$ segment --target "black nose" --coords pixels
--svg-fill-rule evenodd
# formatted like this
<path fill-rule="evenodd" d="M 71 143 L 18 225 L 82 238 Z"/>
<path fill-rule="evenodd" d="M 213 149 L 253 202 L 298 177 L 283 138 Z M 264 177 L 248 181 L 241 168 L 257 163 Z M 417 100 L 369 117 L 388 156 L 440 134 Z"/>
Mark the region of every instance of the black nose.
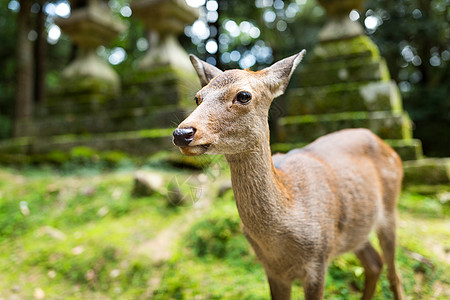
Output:
<path fill-rule="evenodd" d="M 175 145 L 181 147 L 189 146 L 188 145 L 194 138 L 194 137 L 196 130 L 195 128 L 190 127 L 188 128 L 177 128 L 173 133 L 173 140 Z"/>

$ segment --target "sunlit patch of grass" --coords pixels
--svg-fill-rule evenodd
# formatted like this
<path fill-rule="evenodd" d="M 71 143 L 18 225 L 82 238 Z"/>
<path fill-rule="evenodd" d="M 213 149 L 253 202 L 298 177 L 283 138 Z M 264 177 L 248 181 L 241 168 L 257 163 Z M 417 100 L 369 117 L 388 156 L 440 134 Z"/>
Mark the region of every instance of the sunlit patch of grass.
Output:
<path fill-rule="evenodd" d="M 166 266 L 161 267 L 161 283 L 154 292 L 154 299 L 191 299 L 199 296 L 203 299 L 266 299 L 269 292 L 264 270 L 257 260 L 243 234 L 234 202 L 228 199 L 216 202 L 213 208 L 198 219 L 180 240 L 178 250 Z"/>
<path fill-rule="evenodd" d="M 443 201 L 438 198 L 436 194 L 427 195 L 423 195 L 415 192 L 406 191 L 402 193 L 402 194 L 399 200 L 399 210 L 412 214 L 418 217 L 425 218 L 444 218 L 450 216 L 450 201 Z"/>
<path fill-rule="evenodd" d="M 131 172 L 116 172 L 112 174 L 62 177 L 56 172 L 44 171 L 43 176 L 25 176 L 1 171 L 0 176 L 0 222 L 3 226 L 0 231 L 0 272 L 2 279 L 0 283 L 0 292 L 1 296 L 16 294 L 26 298 L 33 298 L 34 289 L 41 288 L 49 298 L 62 297 L 102 298 L 106 295 L 118 296 L 142 294 L 152 273 L 153 264 L 150 258 L 134 252 L 136 246 L 150 239 L 180 215 L 180 210 L 168 206 L 165 198 L 158 194 L 150 197 L 132 197 L 131 192 L 133 181 Z M 26 210 L 21 209 L 21 202 L 26 204 Z"/>

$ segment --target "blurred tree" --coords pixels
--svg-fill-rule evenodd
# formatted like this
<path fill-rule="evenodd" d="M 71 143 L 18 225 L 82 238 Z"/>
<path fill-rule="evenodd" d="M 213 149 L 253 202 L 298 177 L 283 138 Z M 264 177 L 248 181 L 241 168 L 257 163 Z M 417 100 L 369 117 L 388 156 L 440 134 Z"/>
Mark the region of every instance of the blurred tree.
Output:
<path fill-rule="evenodd" d="M 364 23 L 369 34 L 380 48 L 382 54 L 386 59 L 393 79 L 398 83 L 403 96 L 404 105 L 416 125 L 415 136 L 423 141 L 424 153 L 431 156 L 450 156 L 450 148 L 448 144 L 450 137 L 450 86 L 449 82 L 450 72 L 450 49 L 449 0 L 406 0 L 400 1 L 378 0 L 368 0 L 366 4 Z"/>
<path fill-rule="evenodd" d="M 44 9 L 45 0 L 39 0 L 36 2 L 38 5 L 38 10 L 36 18 L 36 34 L 37 32 L 36 45 L 34 50 L 35 64 L 35 77 L 34 84 L 35 88 L 34 93 L 34 99 L 36 103 L 41 103 L 44 101 L 46 92 L 46 85 L 45 80 L 46 76 L 47 48 L 46 32 L 45 28 L 45 24 L 47 16 Z"/>
<path fill-rule="evenodd" d="M 16 62 L 14 57 L 15 53 L 15 34 L 17 26 L 16 18 L 16 14 L 12 12 L 11 8 L 6 9 L 0 9 L 0 38 L 1 42 L 0 53 L 0 139 L 8 137 L 10 135 L 11 125 L 10 121 L 13 113 L 13 107 L 12 107 L 14 95 L 14 84 L 15 80 L 14 73 Z M 9 4 L 10 0 L 0 0 L 0 7 L 7 8 Z"/>
<path fill-rule="evenodd" d="M 33 29 L 32 20 L 30 16 L 33 3 L 32 1 L 22 0 L 19 3 L 19 12 L 17 16 L 16 47 L 15 45 L 16 55 L 16 65 L 15 76 L 16 74 L 14 113 L 14 118 L 24 120 L 31 118 L 33 101 L 34 71 L 33 39 L 36 39 L 36 32 L 31 30 Z M 13 127 L 13 135 L 16 135 L 16 129 Z"/>
<path fill-rule="evenodd" d="M 279 58 L 290 55 L 304 48 L 311 49 L 316 42 L 317 34 L 324 20 L 324 10 L 316 4 L 315 0 L 292 0 L 288 1 L 276 0 L 257 0 L 248 2 L 233 0 L 209 0 L 205 1 L 197 0 L 189 0 L 188 4 L 199 6 L 202 12 L 198 21 L 186 28 L 186 34 L 191 40 L 186 39 L 182 41 L 190 53 L 196 53 L 202 58 L 213 64 L 225 69 L 234 68 L 250 68 L 256 66 L 263 68 Z"/>

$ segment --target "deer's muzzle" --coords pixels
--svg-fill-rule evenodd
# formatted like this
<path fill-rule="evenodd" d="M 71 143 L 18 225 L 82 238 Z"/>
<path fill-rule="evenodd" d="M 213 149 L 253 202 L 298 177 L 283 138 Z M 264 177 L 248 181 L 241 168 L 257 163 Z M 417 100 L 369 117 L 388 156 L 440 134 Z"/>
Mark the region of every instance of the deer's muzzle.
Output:
<path fill-rule="evenodd" d="M 195 128 L 190 127 L 188 128 L 177 128 L 173 133 L 173 141 L 175 145 L 181 147 L 185 147 L 187 146 L 193 141 L 196 130 Z"/>

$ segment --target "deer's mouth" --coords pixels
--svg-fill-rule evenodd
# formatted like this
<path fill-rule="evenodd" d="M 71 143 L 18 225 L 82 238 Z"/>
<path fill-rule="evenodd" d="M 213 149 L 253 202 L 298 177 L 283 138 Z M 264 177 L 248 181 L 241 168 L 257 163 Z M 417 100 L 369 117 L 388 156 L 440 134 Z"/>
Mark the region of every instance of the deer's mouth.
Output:
<path fill-rule="evenodd" d="M 212 144 L 205 144 L 201 145 L 197 145 L 191 146 L 180 147 L 181 152 L 186 155 L 191 156 L 195 156 L 203 154 L 208 150 L 211 145 Z"/>

